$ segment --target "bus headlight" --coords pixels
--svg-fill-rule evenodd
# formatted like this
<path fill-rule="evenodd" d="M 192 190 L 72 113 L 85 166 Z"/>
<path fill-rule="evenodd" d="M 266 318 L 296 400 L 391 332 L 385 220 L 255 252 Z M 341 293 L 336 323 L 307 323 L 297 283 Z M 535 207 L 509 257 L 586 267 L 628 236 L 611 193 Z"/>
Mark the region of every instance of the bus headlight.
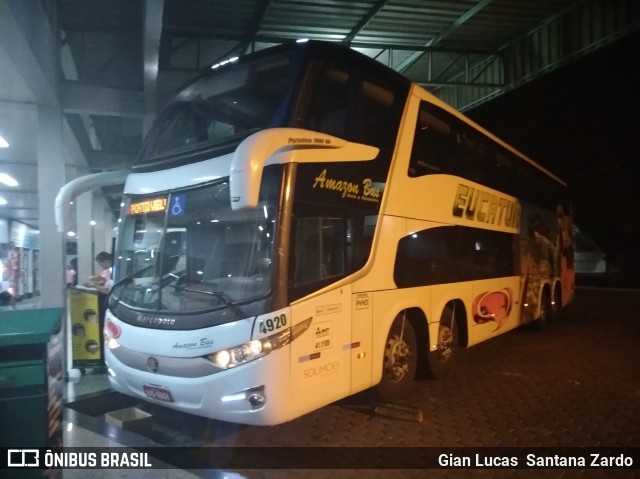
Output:
<path fill-rule="evenodd" d="M 117 349 L 119 347 L 119 343 L 116 339 L 112 338 L 109 338 L 105 337 L 105 344 L 108 349 L 111 350 Z"/>
<path fill-rule="evenodd" d="M 277 349 L 284 347 L 307 330 L 311 324 L 312 318 L 309 318 L 290 328 L 285 329 L 265 338 L 257 339 L 252 340 L 238 346 L 218 351 L 205 357 L 211 361 L 217 366 L 223 369 L 231 368 L 254 360 L 264 356 Z"/>
<path fill-rule="evenodd" d="M 274 350 L 289 344 L 291 336 L 291 329 L 289 328 L 266 338 L 253 340 L 235 347 L 221 350 L 206 357 L 216 365 L 221 368 L 226 369 L 257 359 L 269 353 Z"/>

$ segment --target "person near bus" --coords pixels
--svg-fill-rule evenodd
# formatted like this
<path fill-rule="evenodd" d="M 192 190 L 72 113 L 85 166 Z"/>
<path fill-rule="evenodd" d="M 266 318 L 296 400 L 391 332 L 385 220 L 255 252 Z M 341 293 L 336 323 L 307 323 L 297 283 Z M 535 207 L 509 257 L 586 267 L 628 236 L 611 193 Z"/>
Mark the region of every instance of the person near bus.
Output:
<path fill-rule="evenodd" d="M 72 265 L 68 264 L 66 268 L 66 273 L 65 271 L 66 278 L 66 282 L 67 288 L 70 288 L 74 286 L 76 282 L 76 271 Z"/>
<path fill-rule="evenodd" d="M 87 285 L 96 289 L 100 293 L 107 295 L 112 285 L 111 279 L 112 269 L 112 257 L 109 253 L 102 251 L 95 256 L 95 260 L 102 269 L 97 275 L 93 275 L 89 277 L 89 281 Z"/>

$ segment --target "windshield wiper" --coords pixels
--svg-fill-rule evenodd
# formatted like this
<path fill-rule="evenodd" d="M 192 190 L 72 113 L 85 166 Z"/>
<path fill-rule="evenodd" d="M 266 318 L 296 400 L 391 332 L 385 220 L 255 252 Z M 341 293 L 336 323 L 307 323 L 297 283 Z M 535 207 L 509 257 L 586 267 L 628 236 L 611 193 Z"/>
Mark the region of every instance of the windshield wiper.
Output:
<path fill-rule="evenodd" d="M 227 294 L 221 291 L 213 291 L 197 289 L 177 285 L 173 287 L 178 291 L 183 291 L 203 294 L 206 295 L 213 296 L 220 300 L 223 304 L 231 310 L 237 315 L 244 317 L 245 315 L 241 308 L 234 303 L 232 298 Z"/>
<path fill-rule="evenodd" d="M 155 264 L 151 265 L 149 265 L 126 276 L 114 284 L 110 291 L 112 291 L 117 287 L 118 287 L 124 284 L 129 284 L 134 281 L 133 280 L 135 276 L 140 274 L 150 269 L 155 267 Z"/>

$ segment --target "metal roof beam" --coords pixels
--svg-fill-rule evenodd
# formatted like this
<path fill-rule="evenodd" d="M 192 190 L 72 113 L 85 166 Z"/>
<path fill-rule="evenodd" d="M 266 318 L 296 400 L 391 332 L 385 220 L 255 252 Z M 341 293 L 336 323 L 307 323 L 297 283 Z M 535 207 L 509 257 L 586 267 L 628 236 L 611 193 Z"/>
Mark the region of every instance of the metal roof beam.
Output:
<path fill-rule="evenodd" d="M 451 81 L 441 81 L 435 80 L 433 81 L 421 82 L 417 82 L 418 85 L 425 87 L 462 87 L 485 88 L 501 88 L 505 85 L 501 83 L 471 83 L 460 81 L 461 82 Z"/>
<path fill-rule="evenodd" d="M 269 8 L 272 2 L 271 0 L 262 2 L 262 7 L 257 9 L 250 26 L 249 29 L 252 33 L 250 38 L 246 39 L 244 43 L 244 49 L 253 41 L 265 15 Z"/>
<path fill-rule="evenodd" d="M 480 0 L 477 4 L 455 20 L 454 22 L 426 43 L 424 47 L 431 47 L 436 45 L 458 28 L 465 23 L 481 10 L 491 3 L 492 0 Z M 416 51 L 401 63 L 397 68 L 399 72 L 403 73 L 420 58 L 421 58 L 425 51 Z"/>
<path fill-rule="evenodd" d="M 468 48 L 463 49 L 446 47 L 442 47 L 435 45 L 432 46 L 422 45 L 378 43 L 370 42 L 363 42 L 355 41 L 350 44 L 350 48 L 378 48 L 383 50 L 395 50 L 420 52 L 421 55 L 428 52 L 437 53 L 472 54 L 487 55 L 492 55 L 500 53 L 496 50 L 484 50 Z"/>
<path fill-rule="evenodd" d="M 157 84 L 159 65 L 159 55 L 164 5 L 164 0 L 146 0 L 144 4 L 143 21 L 144 87 L 144 110 L 143 133 L 148 131 L 157 112 Z"/>
<path fill-rule="evenodd" d="M 271 0 L 263 2 L 262 7 L 256 13 L 249 29 L 252 32 L 250 36 L 239 42 L 239 44 L 232 48 L 209 64 L 214 65 L 220 62 L 228 59 L 236 55 L 241 55 L 245 53 L 249 45 L 255 42 L 256 34 L 268 9 L 272 1 Z"/>
<path fill-rule="evenodd" d="M 27 2 L 16 0 L 0 0 L 0 48 L 4 49 L 14 68 L 23 79 L 34 98 L 36 103 L 54 106 L 58 105 L 58 95 L 57 86 L 59 74 L 59 67 L 57 63 L 58 42 L 50 27 L 49 20 L 46 16 L 39 2 Z"/>
<path fill-rule="evenodd" d="M 607 0 L 580 0 L 546 18 L 533 28 L 516 37 L 500 47 L 498 52 L 471 66 L 474 77 L 465 87 L 476 87 L 474 81 L 479 80 L 486 83 L 488 78 L 495 76 L 495 71 L 500 70 L 504 85 L 489 92 L 474 89 L 463 95 L 458 95 L 458 89 L 449 89 L 438 93 L 438 97 L 462 110 L 472 108 L 555 69 L 571 60 L 582 56 L 625 35 L 629 34 L 640 29 L 640 10 L 637 6 L 637 0 L 622 0 L 618 2 L 611 2 Z M 456 84 L 460 81 L 461 73 L 449 79 L 448 83 Z M 610 20 L 604 23 L 603 18 Z M 461 102 L 457 98 L 465 98 Z"/>
<path fill-rule="evenodd" d="M 382 43 L 359 41 L 352 41 L 349 46 L 352 48 L 370 48 L 386 50 L 391 50 L 414 51 L 424 53 L 428 52 L 439 53 L 477 54 L 486 55 L 498 54 L 499 50 L 485 50 L 469 48 L 461 49 L 457 48 L 443 47 L 436 45 L 422 45 L 399 43 L 392 43 L 386 42 Z M 279 43 L 290 42 L 291 38 L 286 38 L 274 36 L 258 36 L 256 40 L 268 43 Z"/>
<path fill-rule="evenodd" d="M 136 154 L 116 153 L 108 152 L 97 150 L 92 150 L 87 153 L 89 163 L 91 166 L 92 171 L 112 170 L 127 169 L 132 164 L 136 157 Z"/>
<path fill-rule="evenodd" d="M 346 35 L 342 42 L 344 44 L 349 45 L 352 41 L 366 26 L 370 21 L 386 4 L 388 0 L 379 0 L 369 11 L 354 28 L 350 33 Z"/>
<path fill-rule="evenodd" d="M 86 84 L 79 82 L 67 81 L 62 84 L 62 108 L 65 113 L 92 114 L 97 115 L 131 117 L 143 117 L 145 113 L 143 93 L 137 90 L 120 89 Z"/>

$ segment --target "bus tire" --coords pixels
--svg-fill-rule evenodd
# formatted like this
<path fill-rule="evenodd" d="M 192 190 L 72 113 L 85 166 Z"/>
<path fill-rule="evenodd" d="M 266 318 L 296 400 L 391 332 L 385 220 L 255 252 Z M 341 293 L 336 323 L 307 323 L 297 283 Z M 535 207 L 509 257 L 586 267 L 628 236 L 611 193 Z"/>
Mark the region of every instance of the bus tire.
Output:
<path fill-rule="evenodd" d="M 376 394 L 380 400 L 390 403 L 396 403 L 407 396 L 415 377 L 418 356 L 416 334 L 410 321 L 404 314 L 400 314 L 395 319 L 390 329 L 385 346 L 383 361 L 382 379 L 376 388 Z"/>
<path fill-rule="evenodd" d="M 458 334 L 454 310 L 449 304 L 443 311 L 441 316 L 438 330 L 437 349 L 428 353 L 428 358 L 429 376 L 433 379 L 439 379 L 445 377 L 450 371 L 455 355 L 455 351 L 458 345 Z"/>
<path fill-rule="evenodd" d="M 553 313 L 553 307 L 551 303 L 551 297 L 550 293 L 549 288 L 544 288 L 541 298 L 540 309 L 540 313 L 539 317 L 534 320 L 533 324 L 534 330 L 541 330 L 546 328 L 550 323 L 552 319 Z"/>
<path fill-rule="evenodd" d="M 554 321 L 562 319 L 562 293 L 561 286 L 558 282 L 555 287 L 554 296 L 553 294 L 552 320 Z"/>

